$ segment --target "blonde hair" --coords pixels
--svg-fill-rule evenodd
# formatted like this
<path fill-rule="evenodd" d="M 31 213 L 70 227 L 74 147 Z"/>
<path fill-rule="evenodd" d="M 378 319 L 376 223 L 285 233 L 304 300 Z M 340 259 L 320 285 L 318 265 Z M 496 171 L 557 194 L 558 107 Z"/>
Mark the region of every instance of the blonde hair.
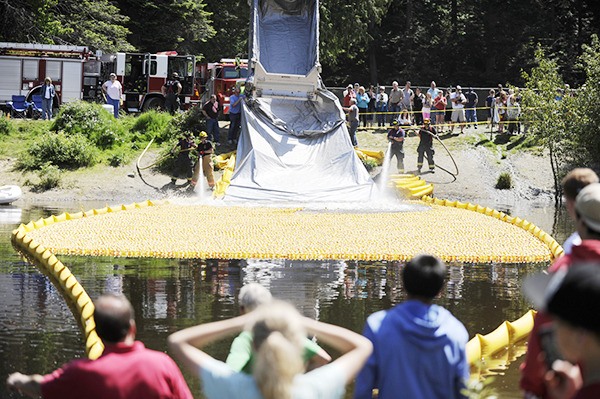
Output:
<path fill-rule="evenodd" d="M 49 76 L 45 78 L 44 82 L 46 83 L 50 83 L 51 85 L 52 81 L 52 80 Z"/>
<path fill-rule="evenodd" d="M 296 375 L 304 372 L 304 363 L 302 357 L 303 345 L 306 335 L 300 314 L 293 306 L 284 302 L 275 300 L 267 305 L 261 306 L 254 311 L 256 318 L 252 327 L 255 358 L 253 375 L 260 391 L 265 399 L 291 399 L 293 380 Z"/>

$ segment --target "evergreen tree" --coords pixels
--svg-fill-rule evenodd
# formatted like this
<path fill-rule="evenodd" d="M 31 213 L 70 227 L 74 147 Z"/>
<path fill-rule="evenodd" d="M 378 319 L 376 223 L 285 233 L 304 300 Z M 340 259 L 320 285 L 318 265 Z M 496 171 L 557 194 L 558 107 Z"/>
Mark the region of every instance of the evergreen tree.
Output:
<path fill-rule="evenodd" d="M 154 52 L 174 50 L 184 54 L 201 54 L 205 48 L 205 42 L 215 34 L 211 19 L 211 14 L 205 9 L 206 5 L 203 0 L 118 0 L 122 13 L 130 18 L 128 26 L 131 32 L 128 37 L 130 42 L 141 52 Z"/>
<path fill-rule="evenodd" d="M 26 0 L 20 1 L 0 0 L 0 13 L 2 20 L 2 26 L 0 32 L 0 39 L 4 41 L 21 42 L 36 42 L 53 44 L 62 44 L 83 45 L 109 52 L 119 50 L 125 51 L 134 49 L 126 40 L 126 36 L 129 32 L 126 26 L 128 19 L 122 15 L 117 7 L 107 0 Z"/>

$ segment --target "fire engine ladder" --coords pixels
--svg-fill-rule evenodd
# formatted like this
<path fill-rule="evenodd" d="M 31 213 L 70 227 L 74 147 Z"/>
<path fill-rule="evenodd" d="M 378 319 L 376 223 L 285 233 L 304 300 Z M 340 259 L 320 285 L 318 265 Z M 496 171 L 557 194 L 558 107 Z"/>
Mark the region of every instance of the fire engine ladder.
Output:
<path fill-rule="evenodd" d="M 84 58 L 88 53 L 88 48 L 84 46 L 64 45 L 37 44 L 33 43 L 22 43 L 0 42 L 0 55 L 15 56 L 21 56 L 26 55 L 34 57 L 50 57 L 73 58 Z"/>

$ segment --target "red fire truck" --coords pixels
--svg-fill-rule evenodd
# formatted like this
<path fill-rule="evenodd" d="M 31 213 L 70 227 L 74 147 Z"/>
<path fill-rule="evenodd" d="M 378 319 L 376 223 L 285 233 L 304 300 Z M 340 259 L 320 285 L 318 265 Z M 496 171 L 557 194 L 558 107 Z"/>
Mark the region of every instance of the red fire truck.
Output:
<path fill-rule="evenodd" d="M 161 93 L 161 88 L 167 78 L 174 72 L 178 72 L 183 89 L 181 94 L 183 106 L 189 106 L 194 92 L 194 56 L 186 55 L 179 55 L 175 52 L 167 52 L 154 54 L 130 53 L 103 54 L 99 52 L 92 54 L 86 46 L 72 46 L 0 42 L 0 104 L 11 100 L 12 95 L 25 95 L 29 102 L 33 94 L 37 94 L 46 76 L 51 77 L 56 89 L 56 96 L 54 100 L 54 107 L 73 100 L 103 101 L 101 86 L 111 72 L 115 73 L 123 86 L 124 100 L 124 109 L 129 112 L 138 112 L 150 109 L 160 109 L 164 104 L 164 98 Z"/>
<path fill-rule="evenodd" d="M 177 72 L 182 86 L 182 103 L 184 107 L 189 107 L 194 93 L 194 65 L 195 57 L 190 55 L 179 55 L 174 51 L 154 54 L 132 53 L 117 53 L 104 58 L 107 68 L 107 72 L 114 72 L 123 86 L 123 91 L 125 98 L 124 108 L 129 112 L 138 112 L 153 109 L 161 109 L 164 105 L 164 97 L 161 93 L 161 89 L 166 80 L 173 72 Z"/>
<path fill-rule="evenodd" d="M 196 85 L 200 94 L 201 103 L 207 102 L 211 94 L 215 94 L 223 108 L 223 114 L 229 114 L 229 96 L 233 93 L 233 88 L 242 86 L 248 76 L 248 59 L 237 59 L 223 58 L 219 62 L 209 63 L 196 63 Z"/>
<path fill-rule="evenodd" d="M 56 90 L 56 96 L 54 100 L 55 107 L 62 103 L 80 99 L 93 100 L 96 96 L 96 87 L 100 75 L 101 63 L 89 51 L 86 46 L 73 46 L 15 43 L 0 42 L 0 102 L 10 101 L 13 95 L 25 95 L 29 102 L 32 95 L 37 93 L 47 76 L 51 78 Z"/>

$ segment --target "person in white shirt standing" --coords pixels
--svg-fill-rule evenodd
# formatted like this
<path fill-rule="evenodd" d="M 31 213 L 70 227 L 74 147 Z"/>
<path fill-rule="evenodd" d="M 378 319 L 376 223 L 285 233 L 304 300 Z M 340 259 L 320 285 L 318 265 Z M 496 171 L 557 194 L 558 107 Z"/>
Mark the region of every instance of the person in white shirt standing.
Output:
<path fill-rule="evenodd" d="M 107 104 L 113 105 L 114 115 L 115 118 L 118 118 L 119 114 L 119 108 L 121 100 L 122 92 L 122 84 L 118 81 L 115 73 L 110 73 L 110 79 L 103 84 L 102 89 L 106 96 L 106 100 Z"/>
<path fill-rule="evenodd" d="M 458 122 L 460 123 L 460 133 L 463 133 L 464 128 L 466 119 L 464 109 L 466 101 L 466 98 L 462 92 L 461 86 L 457 85 L 455 92 L 451 93 L 450 98 L 451 103 L 452 107 L 452 114 L 451 119 L 452 123 L 450 132 L 452 133 L 454 129 L 454 125 Z"/>
<path fill-rule="evenodd" d="M 388 96 L 385 91 L 385 86 L 379 86 L 379 92 L 376 97 L 376 108 L 378 124 L 378 127 L 385 127 L 385 118 L 388 108 Z"/>

